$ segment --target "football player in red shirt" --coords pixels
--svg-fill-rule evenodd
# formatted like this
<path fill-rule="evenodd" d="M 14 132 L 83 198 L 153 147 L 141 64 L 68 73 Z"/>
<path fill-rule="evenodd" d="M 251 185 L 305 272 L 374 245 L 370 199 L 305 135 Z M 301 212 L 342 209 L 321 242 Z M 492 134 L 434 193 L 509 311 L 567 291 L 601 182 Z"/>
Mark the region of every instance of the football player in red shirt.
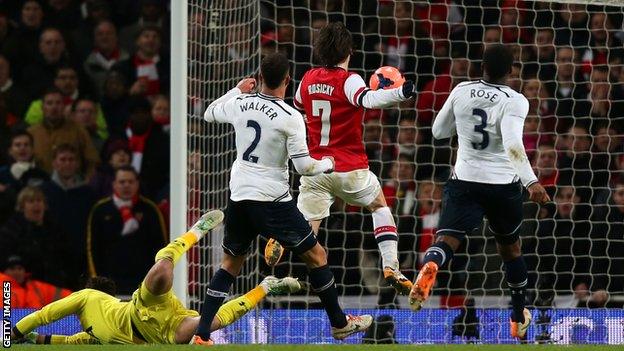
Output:
<path fill-rule="evenodd" d="M 302 177 L 297 207 L 311 224 L 316 235 L 322 219 L 329 216 L 331 204 L 337 196 L 349 204 L 364 207 L 372 212 L 375 237 L 381 253 L 385 280 L 400 293 L 409 294 L 412 284 L 399 270 L 397 243 L 398 239 L 394 218 L 386 202 L 376 175 L 369 171 L 368 160 L 362 140 L 362 125 L 365 109 L 379 109 L 404 101 L 415 95 L 415 84 L 408 80 L 399 88 L 373 90 L 369 89 L 361 76 L 348 70 L 352 47 L 351 34 L 342 22 L 333 22 L 322 28 L 314 44 L 314 55 L 322 66 L 311 69 L 305 73 L 295 95 L 295 107 L 305 111 L 310 156 L 316 159 L 331 157 L 335 162 L 334 174 Z M 393 83 L 388 79 L 381 79 L 379 88 L 390 87 Z M 272 241 L 266 253 L 281 253 L 281 248 L 276 249 Z"/>

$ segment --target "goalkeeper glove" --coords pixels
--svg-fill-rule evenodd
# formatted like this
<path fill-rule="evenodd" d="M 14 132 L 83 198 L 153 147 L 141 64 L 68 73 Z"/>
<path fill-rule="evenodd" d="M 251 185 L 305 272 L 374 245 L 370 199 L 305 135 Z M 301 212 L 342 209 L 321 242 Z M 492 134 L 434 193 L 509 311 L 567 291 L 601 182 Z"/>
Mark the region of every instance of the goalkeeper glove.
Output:
<path fill-rule="evenodd" d="M 416 87 L 413 81 L 409 80 L 406 80 L 402 86 L 402 93 L 406 100 L 417 95 L 416 91 Z"/>

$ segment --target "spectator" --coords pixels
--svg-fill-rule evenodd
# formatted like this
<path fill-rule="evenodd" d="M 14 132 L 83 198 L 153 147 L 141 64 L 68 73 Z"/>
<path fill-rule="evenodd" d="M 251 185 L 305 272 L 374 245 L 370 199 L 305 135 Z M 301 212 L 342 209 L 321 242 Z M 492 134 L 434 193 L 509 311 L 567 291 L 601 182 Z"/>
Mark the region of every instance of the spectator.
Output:
<path fill-rule="evenodd" d="M 593 225 L 591 238 L 592 242 L 591 255 L 592 259 L 591 272 L 593 281 L 591 286 L 592 294 L 589 302 L 596 307 L 605 307 L 609 293 L 620 293 L 624 291 L 624 242 L 621 235 L 624 231 L 624 182 L 619 181 L 610 192 L 608 201 L 595 205 L 592 220 Z"/>
<path fill-rule="evenodd" d="M 80 20 L 75 22 L 79 25 L 69 33 L 72 54 L 75 58 L 77 62 L 85 62 L 94 47 L 94 34 L 96 25 L 104 21 L 111 21 L 111 3 L 107 0 L 86 0 L 81 7 L 81 12 Z M 123 3 L 116 2 L 119 6 Z M 119 19 L 117 15 L 115 20 Z"/>
<path fill-rule="evenodd" d="M 5 56 L 0 55 L 0 93 L 3 97 L 6 105 L 6 111 L 7 111 L 16 118 L 15 122 L 21 121 L 23 119 L 28 103 L 28 98 L 26 93 L 12 78 L 11 65 Z"/>
<path fill-rule="evenodd" d="M 621 102 L 616 102 L 611 90 L 611 85 L 609 82 L 609 73 L 606 65 L 593 66 L 590 77 L 589 90 L 585 100 L 577 101 L 578 109 L 583 117 L 592 117 L 592 119 L 609 118 L 620 118 L 624 116 L 624 110 Z"/>
<path fill-rule="evenodd" d="M 76 28 L 80 22 L 76 20 L 81 17 L 81 11 L 79 3 L 71 0 L 48 0 L 47 17 L 47 24 L 66 31 Z"/>
<path fill-rule="evenodd" d="M 404 156 L 400 156 L 398 160 L 394 162 L 390 168 L 388 175 L 388 179 L 383 185 L 382 190 L 388 205 L 395 214 L 402 215 L 410 215 L 414 214 L 415 204 L 416 185 L 415 178 L 415 169 L 413 160 L 409 157 Z"/>
<path fill-rule="evenodd" d="M 0 273 L 0 281 L 7 281 L 11 282 L 11 308 L 31 308 L 40 309 L 48 304 L 72 294 L 70 290 L 61 288 L 35 279 L 31 279 L 31 274 L 27 271 L 23 259 L 17 255 L 12 255 L 8 257 L 5 265 Z"/>
<path fill-rule="evenodd" d="M 0 93 L 0 150 L 6 150 L 8 147 L 8 141 L 11 129 L 15 128 L 18 123 L 18 119 L 13 115 L 6 109 L 6 100 L 4 96 Z M 6 156 L 4 153 L 0 153 L 0 166 L 5 165 L 7 162 Z"/>
<path fill-rule="evenodd" d="M 529 103 L 528 116 L 537 118 L 538 126 L 539 131 L 543 132 L 543 139 L 552 138 L 555 130 L 557 121 L 554 117 L 554 107 L 552 104 L 553 100 L 550 97 L 547 90 L 542 87 L 541 81 L 535 78 L 531 78 L 523 82 L 522 87 L 522 91 Z"/>
<path fill-rule="evenodd" d="M 501 37 L 503 43 L 511 43 L 515 44 L 520 43 L 529 43 L 533 40 L 531 33 L 525 25 L 526 8 L 523 0 L 505 0 L 502 4 L 501 9 L 500 22 L 499 22 L 502 29 Z"/>
<path fill-rule="evenodd" d="M 108 132 L 106 128 L 105 121 L 101 110 L 94 100 L 83 98 L 79 98 L 72 104 L 71 118 L 75 123 L 81 126 L 86 130 L 90 137 L 92 142 L 98 153 L 100 153 L 105 141 L 108 137 Z M 100 129 L 98 127 L 98 116 L 102 117 L 100 122 L 104 123 L 104 128 Z"/>
<path fill-rule="evenodd" d="M 415 179 L 430 179 L 432 175 L 433 171 L 432 165 L 433 151 L 432 147 L 423 143 L 424 139 L 423 133 L 419 129 L 417 125 L 416 120 L 412 114 L 405 112 L 401 116 L 399 122 L 399 127 L 397 137 L 396 155 L 400 156 L 404 156 L 410 159 L 415 163 L 417 168 L 416 172 Z"/>
<path fill-rule="evenodd" d="M 591 150 L 592 162 L 591 162 L 594 179 L 600 180 L 599 184 L 605 188 L 600 189 L 598 188 L 592 189 L 597 192 L 608 193 L 607 184 L 617 177 L 610 176 L 617 172 L 617 164 L 618 158 L 622 155 L 623 151 L 620 137 L 614 127 L 606 123 L 600 123 L 595 127 L 593 132 L 594 142 Z M 599 201 L 594 203 L 605 203 L 607 196 L 596 196 L 594 199 Z"/>
<path fill-rule="evenodd" d="M 104 86 L 104 96 L 102 97 L 101 104 L 104 114 L 110 135 L 115 136 L 123 135 L 128 122 L 129 114 L 130 100 L 128 94 L 128 90 L 126 87 L 126 80 L 120 72 L 110 71 L 107 76 Z"/>
<path fill-rule="evenodd" d="M 27 132 L 22 130 L 18 130 L 10 136 L 10 145 L 8 153 L 12 162 L 8 165 L 0 168 L 0 223 L 3 223 L 13 211 L 16 197 L 23 187 L 28 185 L 33 186 L 38 186 L 48 179 L 48 174 L 36 166 L 33 157 L 33 141 L 32 136 Z"/>
<path fill-rule="evenodd" d="M 534 62 L 527 62 L 525 72 L 526 75 L 539 77 L 538 78 L 543 81 L 551 81 L 555 79 L 556 72 L 555 57 L 554 32 L 553 28 L 538 28 L 535 37 L 535 59 L 530 61 L 536 61 Z"/>
<path fill-rule="evenodd" d="M 537 233 L 538 239 L 537 252 L 539 261 L 537 269 L 543 289 L 553 289 L 559 291 L 573 291 L 577 298 L 585 298 L 587 294 L 589 281 L 588 276 L 590 265 L 587 253 L 590 251 L 588 214 L 585 207 L 580 205 L 581 199 L 575 192 L 574 188 L 570 186 L 563 186 L 558 188 L 554 199 L 556 208 L 547 217 L 539 221 Z"/>
<path fill-rule="evenodd" d="M 78 277 L 72 275 L 72 253 L 68 251 L 68 239 L 66 235 L 47 212 L 46 200 L 42 191 L 35 187 L 26 187 L 18 194 L 16 212 L 0 229 L 0 256 L 4 261 L 12 255 L 20 255 L 24 260 L 25 265 L 32 274 L 32 278 L 62 287 L 73 287 Z"/>
<path fill-rule="evenodd" d="M 62 66 L 68 66 L 70 62 L 66 47 L 65 39 L 60 31 L 55 28 L 47 28 L 41 34 L 39 40 L 39 49 L 37 54 L 33 56 L 35 60 L 24 68 L 21 78 L 23 82 L 28 82 L 27 91 L 30 98 L 38 97 L 48 87 L 54 85 L 58 68 Z"/>
<path fill-rule="evenodd" d="M 78 99 L 84 98 L 85 94 L 79 89 L 79 79 L 77 71 L 70 66 L 62 66 L 57 69 L 54 81 L 54 87 L 58 89 L 63 95 L 64 114 L 69 117 L 72 111 L 72 108 Z M 42 100 L 40 99 L 32 102 L 30 105 L 25 117 L 25 121 L 30 125 L 43 121 Z M 100 108 L 98 106 L 96 119 L 97 125 L 97 132 L 100 138 L 104 139 L 108 138 L 108 133 L 106 121 Z"/>
<path fill-rule="evenodd" d="M 88 180 L 93 173 L 96 166 L 99 162 L 99 158 L 88 134 L 83 128 L 71 120 L 64 118 L 63 113 L 63 97 L 60 91 L 52 89 L 45 92 L 42 98 L 43 121 L 30 127 L 28 130 L 34 138 L 34 151 L 35 159 L 38 165 L 47 172 L 52 172 L 53 149 L 58 145 L 67 143 L 73 146 L 78 152 L 82 174 L 86 175 Z"/>
<path fill-rule="evenodd" d="M 2 49 L 9 61 L 13 63 L 15 72 L 21 72 L 24 64 L 28 63 L 37 56 L 38 50 L 37 44 L 39 40 L 44 15 L 42 5 L 36 0 L 28 0 L 23 2 L 20 14 L 20 20 L 17 27 L 6 40 L 2 45 Z"/>
<path fill-rule="evenodd" d="M 585 46 L 585 49 L 582 55 L 582 66 L 581 70 L 587 80 L 592 72 L 592 67 L 597 65 L 604 66 L 612 62 L 612 58 L 617 58 L 622 59 L 624 56 L 624 45 L 615 35 L 614 27 L 611 19 L 605 12 L 596 12 L 591 15 L 590 26 L 590 32 L 591 36 L 589 46 Z"/>
<path fill-rule="evenodd" d="M 574 50 L 570 47 L 562 47 L 557 50 L 556 57 L 557 68 L 556 75 L 556 80 L 549 86 L 550 95 L 554 97 L 557 104 L 555 110 L 555 114 L 557 118 L 557 125 L 556 130 L 559 134 L 569 129 L 573 122 L 573 117 L 581 115 L 579 109 L 575 107 L 575 102 L 586 97 L 588 92 L 583 84 L 577 84 L 579 76 L 575 69 L 575 64 L 576 60 Z"/>
<path fill-rule="evenodd" d="M 441 206 L 442 190 L 440 186 L 431 181 L 424 181 L 419 184 L 417 200 L 417 211 L 419 224 L 418 227 L 418 244 L 417 248 L 418 256 L 418 268 L 422 265 L 425 253 L 434 241 L 435 233 L 437 229 L 440 214 Z"/>
<path fill-rule="evenodd" d="M 151 104 L 152 106 L 151 111 L 152 119 L 156 125 L 159 125 L 165 133 L 169 134 L 170 126 L 170 107 L 169 98 L 164 95 L 157 95 L 153 100 Z"/>
<path fill-rule="evenodd" d="M 576 192 L 583 202 L 589 202 L 591 195 L 592 187 L 598 186 L 598 184 L 604 182 L 604 179 L 596 179 L 593 174 L 590 164 L 591 160 L 590 150 L 591 142 L 591 137 L 588 132 L 587 128 L 579 124 L 570 128 L 565 138 L 566 151 L 560 156 L 558 167 L 560 171 L 559 185 L 571 185 L 577 188 Z"/>
<path fill-rule="evenodd" d="M 561 4 L 559 10 L 555 12 L 555 18 L 552 27 L 556 29 L 555 38 L 555 43 L 558 45 L 570 45 L 576 47 L 586 46 L 589 42 L 588 21 L 589 17 L 586 5 L 582 4 L 573 4 Z"/>
<path fill-rule="evenodd" d="M 161 31 L 157 27 L 151 26 L 145 26 L 139 33 L 136 40 L 136 53 L 131 57 L 115 64 L 112 69 L 119 71 L 131 83 L 129 91 L 130 95 L 152 97 L 160 93 L 167 93 L 169 88 L 169 62 L 166 55 L 160 56 L 161 44 Z"/>
<path fill-rule="evenodd" d="M 104 94 L 105 81 L 108 73 L 115 64 L 121 61 L 126 60 L 130 57 L 127 52 L 119 47 L 116 26 L 110 21 L 106 20 L 97 24 L 94 31 L 94 49 L 86 59 L 84 63 L 84 69 L 94 87 L 98 97 L 102 97 Z"/>
<path fill-rule="evenodd" d="M 68 144 L 60 144 L 53 150 L 53 172 L 50 180 L 42 186 L 49 207 L 48 211 L 51 216 L 57 220 L 61 228 L 68 236 L 68 248 L 73 254 L 73 260 L 76 268 L 74 272 L 77 277 L 85 273 L 86 261 L 84 250 L 86 244 L 85 239 L 87 217 L 95 199 L 92 189 L 88 187 L 83 178 L 79 173 L 79 165 L 77 152 L 75 148 Z"/>
<path fill-rule="evenodd" d="M 557 168 L 557 154 L 553 145 L 548 143 L 544 143 L 539 145 L 537 154 L 534 158 L 534 169 L 539 181 L 545 188 L 551 197 L 554 196 L 556 185 L 558 184 L 559 172 Z"/>
<path fill-rule="evenodd" d="M 139 182 L 138 175 L 132 167 L 124 166 L 116 170 L 113 186 L 114 194 L 110 197 L 103 199 L 94 206 L 89 217 L 87 232 L 87 252 L 91 276 L 101 275 L 109 277 L 116 281 L 119 294 L 131 294 L 142 280 L 145 273 L 153 263 L 153 258 L 155 254 L 167 240 L 167 234 L 162 216 L 153 202 L 139 195 Z"/>
<path fill-rule="evenodd" d="M 431 125 L 434 116 L 442 107 L 452 89 L 461 82 L 467 80 L 470 62 L 465 58 L 456 53 L 453 58 L 450 69 L 450 73 L 438 75 L 435 79 L 425 84 L 422 90 L 418 95 L 416 104 L 416 108 L 418 112 L 418 123 L 424 126 Z"/>
<path fill-rule="evenodd" d="M 378 118 L 370 118 L 365 121 L 363 140 L 366 152 L 369 162 L 369 167 L 372 172 L 378 176 L 382 175 L 382 167 L 389 160 L 394 157 L 392 147 L 387 146 L 391 144 L 389 136 L 383 130 L 383 126 Z"/>
<path fill-rule="evenodd" d="M 161 33 L 168 33 L 169 31 L 164 3 L 162 0 L 141 0 L 140 17 L 136 22 L 121 29 L 120 34 L 120 43 L 122 48 L 127 52 L 132 53 L 135 49 L 135 40 L 146 26 L 150 26 L 156 28 Z"/>
<path fill-rule="evenodd" d="M 151 116 L 151 107 L 148 101 L 143 98 L 134 98 L 130 107 L 130 119 L 124 135 L 120 138 L 127 141 L 132 154 L 132 165 L 136 171 L 140 174 L 142 189 L 142 193 L 149 198 L 157 201 L 161 199 L 163 192 L 168 184 L 169 174 L 169 140 L 168 135 L 163 132 L 161 126 L 155 123 Z"/>
<path fill-rule="evenodd" d="M 94 191 L 96 199 L 107 197 L 112 194 L 112 185 L 113 183 L 115 170 L 123 166 L 127 166 L 131 164 L 131 153 L 126 141 L 122 140 L 116 140 L 116 141 L 109 143 L 103 157 L 106 162 L 103 162 L 98 169 L 95 175 L 90 182 L 90 186 Z"/>

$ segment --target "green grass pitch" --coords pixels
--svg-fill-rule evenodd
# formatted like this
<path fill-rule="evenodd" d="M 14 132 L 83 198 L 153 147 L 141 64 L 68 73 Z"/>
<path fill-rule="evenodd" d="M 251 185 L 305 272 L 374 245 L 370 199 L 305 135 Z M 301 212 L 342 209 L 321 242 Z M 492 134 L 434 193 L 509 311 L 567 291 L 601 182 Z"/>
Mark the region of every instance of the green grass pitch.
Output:
<path fill-rule="evenodd" d="M 260 345 L 224 345 L 205 348 L 189 345 L 94 345 L 86 346 L 78 345 L 74 346 L 60 345 L 13 345 L 10 350 L 31 350 L 54 351 L 69 350 L 128 351 L 202 350 L 202 349 L 218 351 L 330 351 L 400 351 L 408 350 L 421 351 L 527 351 L 603 351 L 624 350 L 624 345 L 507 345 L 392 345 Z"/>

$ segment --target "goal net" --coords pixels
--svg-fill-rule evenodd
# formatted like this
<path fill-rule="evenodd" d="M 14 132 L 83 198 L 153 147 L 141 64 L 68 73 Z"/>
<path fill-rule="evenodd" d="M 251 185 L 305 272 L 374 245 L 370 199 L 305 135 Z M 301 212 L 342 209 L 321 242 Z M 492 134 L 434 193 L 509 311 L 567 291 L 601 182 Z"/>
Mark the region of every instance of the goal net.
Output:
<path fill-rule="evenodd" d="M 449 176 L 456 151 L 456 140 L 434 140 L 431 135 L 431 121 L 457 83 L 481 78 L 481 53 L 490 43 L 504 43 L 513 49 L 515 62 L 507 85 L 528 97 L 529 109 L 524 131 L 524 143 L 535 170 L 554 202 L 542 207 L 526 202 L 522 234 L 523 250 L 529 270 L 528 304 L 533 310 L 534 320 L 528 340 L 559 343 L 624 343 L 624 197 L 624 158 L 622 136 L 624 112 L 624 55 L 623 8 L 620 1 L 435 0 L 428 1 L 264 0 L 187 0 L 187 38 L 187 55 L 187 84 L 188 134 L 176 147 L 187 159 L 187 208 L 172 208 L 172 216 L 183 216 L 190 226 L 204 210 L 227 207 L 229 170 L 235 157 L 233 129 L 229 125 L 206 124 L 201 118 L 206 105 L 233 87 L 240 79 L 256 74 L 263 53 L 282 51 L 290 57 L 294 81 L 286 95 L 288 104 L 304 72 L 313 66 L 312 44 L 319 29 L 330 21 L 343 21 L 352 32 L 355 46 L 349 67 L 367 80 L 374 70 L 383 65 L 395 66 L 418 85 L 418 97 L 391 109 L 366 111 L 364 122 L 364 140 L 371 170 L 379 177 L 386 199 L 396 217 L 402 270 L 412 281 L 420 268 L 425 250 L 432 244 L 440 212 L 443 184 Z M 434 294 L 422 312 L 410 312 L 405 297 L 398 296 L 381 281 L 380 259 L 372 232 L 372 219 L 368 211 L 337 201 L 320 229 L 319 240 L 326 248 L 344 308 L 350 311 L 372 313 L 379 321 L 365 340 L 392 340 L 402 343 L 463 342 L 469 337 L 485 343 L 510 342 L 508 316 L 509 294 L 494 239 L 487 234 L 487 220 L 469 236 L 448 266 L 439 275 Z M 259 308 L 220 334 L 220 342 L 316 343 L 332 342 L 328 322 L 315 295 L 309 291 L 289 296 L 268 298 Z M 189 256 L 188 299 L 191 308 L 199 309 L 206 287 L 220 260 L 223 229 L 219 227 Z M 275 268 L 266 266 L 262 257 L 265 241 L 259 238 L 241 276 L 233 287 L 234 295 L 243 293 L 269 274 L 307 279 L 305 266 L 289 252 Z M 297 194 L 299 176 L 291 175 L 293 195 Z M 362 342 L 362 336 L 349 341 Z"/>

